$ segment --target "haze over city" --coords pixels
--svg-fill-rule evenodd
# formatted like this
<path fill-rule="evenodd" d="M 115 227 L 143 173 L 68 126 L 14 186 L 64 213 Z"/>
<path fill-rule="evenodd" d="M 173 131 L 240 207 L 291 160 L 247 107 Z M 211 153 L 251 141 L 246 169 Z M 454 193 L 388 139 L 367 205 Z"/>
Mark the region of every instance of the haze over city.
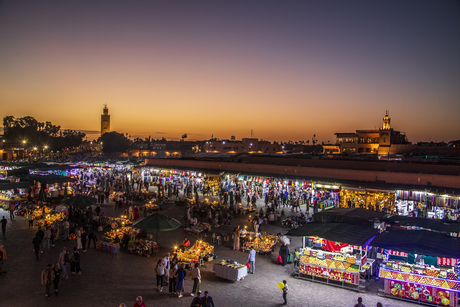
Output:
<path fill-rule="evenodd" d="M 334 133 L 379 127 L 386 110 L 390 111 L 393 127 L 407 134 L 409 142 L 458 140 L 460 105 L 460 5 L 458 1 L 253 1 L 203 2 L 165 1 L 159 2 L 133 1 L 1 1 L 0 9 L 0 116 L 32 116 L 41 121 L 51 121 L 62 128 L 86 131 L 89 140 L 100 134 L 100 117 L 104 103 L 108 105 L 112 131 L 127 133 L 133 137 L 178 138 L 186 132 L 189 139 L 249 137 L 252 129 L 255 137 L 271 141 L 304 140 L 311 139 L 314 133 L 320 142 L 334 141 Z"/>

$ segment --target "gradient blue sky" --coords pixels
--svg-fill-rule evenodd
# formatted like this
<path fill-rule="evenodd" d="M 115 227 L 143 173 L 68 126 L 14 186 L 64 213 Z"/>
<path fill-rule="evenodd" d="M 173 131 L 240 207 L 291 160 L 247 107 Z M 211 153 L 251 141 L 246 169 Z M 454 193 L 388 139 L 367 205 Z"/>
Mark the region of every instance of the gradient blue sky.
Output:
<path fill-rule="evenodd" d="M 334 141 L 334 133 L 379 127 L 386 110 L 390 110 L 393 128 L 406 132 L 410 142 L 460 139 L 460 1 L 163 1 L 112 1 L 0 1 L 0 116 L 32 116 L 41 121 L 49 121 L 70 129 L 99 131 L 102 108 L 107 102 L 112 119 L 111 129 L 136 137 L 179 138 L 184 132 L 192 139 L 243 137 L 249 137 L 252 128 L 256 137 L 269 140 L 308 140 L 315 134 L 320 141 Z"/>

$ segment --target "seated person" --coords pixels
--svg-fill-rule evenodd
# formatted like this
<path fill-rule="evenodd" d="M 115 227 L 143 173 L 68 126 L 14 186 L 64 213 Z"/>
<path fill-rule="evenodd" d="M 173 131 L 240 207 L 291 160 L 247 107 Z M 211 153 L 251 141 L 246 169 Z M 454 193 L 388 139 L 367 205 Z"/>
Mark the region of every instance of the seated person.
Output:
<path fill-rule="evenodd" d="M 182 244 L 183 248 L 184 246 L 185 248 L 190 246 L 190 242 L 187 237 L 183 240 Z"/>
<path fill-rule="evenodd" d="M 197 224 L 197 218 L 195 217 L 193 217 L 189 220 L 190 226 L 196 226 Z"/>

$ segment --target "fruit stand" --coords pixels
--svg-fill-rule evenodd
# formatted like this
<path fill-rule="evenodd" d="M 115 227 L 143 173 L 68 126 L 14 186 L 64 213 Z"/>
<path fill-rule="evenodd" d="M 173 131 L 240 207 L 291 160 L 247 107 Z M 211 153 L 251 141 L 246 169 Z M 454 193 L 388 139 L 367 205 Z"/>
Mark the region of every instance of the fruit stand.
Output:
<path fill-rule="evenodd" d="M 202 241 L 196 241 L 193 246 L 184 250 L 180 249 L 176 251 L 179 261 L 189 263 L 198 262 L 199 260 L 204 258 L 213 259 L 214 253 L 214 246 Z"/>
<path fill-rule="evenodd" d="M 243 243 L 242 248 L 243 251 L 249 251 L 253 247 L 256 252 L 260 254 L 271 254 L 273 251 L 276 244 L 278 240 L 278 236 L 271 234 L 261 233 L 257 236 L 253 237 L 251 236 Z"/>
<path fill-rule="evenodd" d="M 294 273 L 295 277 L 339 287 L 360 290 L 365 288 L 362 277 L 364 276 L 376 261 L 372 259 L 368 259 L 368 246 L 379 230 L 367 226 L 344 223 L 318 223 L 314 222 L 289 231 L 287 236 L 303 236 L 303 247 L 300 251 L 300 256 L 298 269 Z"/>
<path fill-rule="evenodd" d="M 384 279 L 384 295 L 391 298 L 414 301 L 424 304 L 430 303 L 436 306 L 458 306 L 458 293 L 460 289 L 460 261 L 460 238 L 451 236 L 447 233 L 442 233 L 437 231 L 393 229 L 392 228 L 377 236 L 370 244 L 380 247 L 383 261 L 380 265 L 379 276 Z"/>
<path fill-rule="evenodd" d="M 380 265 L 379 277 L 385 278 L 385 294 L 402 298 L 406 298 L 428 303 L 434 303 L 443 306 L 458 306 L 458 292 L 460 289 L 460 281 L 458 278 L 458 259 L 450 258 L 438 258 L 439 268 L 421 263 L 413 264 L 397 261 L 391 261 L 392 256 L 396 251 L 386 251 L 389 259 Z M 409 255 L 405 253 L 396 252 L 399 255 Z"/>

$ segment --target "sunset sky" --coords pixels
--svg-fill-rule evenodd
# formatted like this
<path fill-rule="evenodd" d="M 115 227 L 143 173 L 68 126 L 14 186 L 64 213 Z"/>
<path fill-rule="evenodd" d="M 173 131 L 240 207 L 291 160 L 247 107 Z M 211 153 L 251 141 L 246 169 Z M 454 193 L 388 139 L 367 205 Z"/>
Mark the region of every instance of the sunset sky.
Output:
<path fill-rule="evenodd" d="M 410 142 L 460 140 L 460 1 L 340 1 L 81 1 L 0 1 L 0 116 L 32 116 L 41 121 L 48 121 L 65 128 L 97 133 L 100 129 L 100 117 L 104 104 L 108 104 L 112 131 L 127 133 L 133 137 L 176 138 L 187 132 L 189 139 L 229 138 L 233 135 L 238 139 L 249 137 L 252 129 L 255 137 L 272 141 L 309 140 L 315 133 L 319 141 L 334 141 L 334 133 L 379 127 L 386 110 L 390 111 L 392 127 L 407 133 Z M 97 138 L 97 134 L 88 134 L 88 139 Z"/>

